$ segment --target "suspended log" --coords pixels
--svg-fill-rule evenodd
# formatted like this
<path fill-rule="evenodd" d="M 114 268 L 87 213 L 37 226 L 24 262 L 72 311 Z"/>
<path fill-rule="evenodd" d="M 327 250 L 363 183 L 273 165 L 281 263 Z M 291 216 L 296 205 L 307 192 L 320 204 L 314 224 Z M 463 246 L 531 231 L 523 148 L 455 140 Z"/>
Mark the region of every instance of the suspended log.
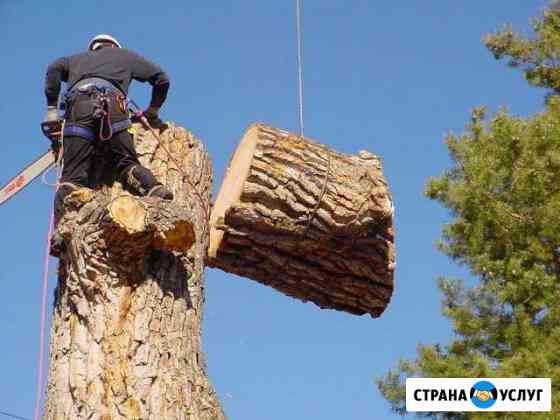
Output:
<path fill-rule="evenodd" d="M 376 318 L 385 310 L 392 293 L 395 262 L 392 200 L 377 156 L 364 151 L 355 156 L 342 154 L 314 141 L 262 124 L 254 124 L 248 129 L 232 157 L 212 212 L 208 265 L 255 280 L 303 301 L 310 301 L 322 308 L 330 308 L 360 315 L 367 313 Z"/>
<path fill-rule="evenodd" d="M 51 334 L 48 384 L 44 418 L 50 420 L 110 419 L 115 420 L 158 420 L 162 419 L 219 420 L 225 419 L 217 396 L 208 378 L 201 338 L 204 297 L 203 269 L 208 245 L 208 218 L 212 178 L 211 162 L 201 143 L 188 131 L 172 124 L 160 135 L 164 147 L 139 123 L 132 127 L 137 151 L 142 163 L 152 169 L 157 179 L 174 192 L 175 200 L 171 202 L 134 196 L 124 191 L 119 183 L 93 190 L 81 189 L 65 199 L 66 212 L 59 225 L 66 245 L 60 259 Z M 170 150 L 175 159 L 170 159 L 165 150 Z M 186 182 L 183 171 L 192 182 Z"/>

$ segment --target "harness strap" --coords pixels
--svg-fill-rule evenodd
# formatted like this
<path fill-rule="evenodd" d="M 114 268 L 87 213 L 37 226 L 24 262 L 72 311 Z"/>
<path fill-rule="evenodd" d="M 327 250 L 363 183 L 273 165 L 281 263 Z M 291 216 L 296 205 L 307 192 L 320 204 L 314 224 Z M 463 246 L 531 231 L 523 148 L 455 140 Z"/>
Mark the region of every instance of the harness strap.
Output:
<path fill-rule="evenodd" d="M 99 103 L 98 108 L 93 112 L 96 114 L 96 118 L 101 118 L 105 113 L 106 104 L 110 96 L 120 104 L 121 101 L 127 102 L 127 95 L 118 87 L 107 80 L 96 77 L 83 79 L 77 82 L 64 93 L 61 103 L 61 109 L 68 110 L 74 101 L 78 96 L 85 95 L 91 96 L 96 95 Z M 127 105 L 125 105 L 123 112 L 126 111 Z"/>
<path fill-rule="evenodd" d="M 86 92 L 93 88 L 100 90 L 104 89 L 108 91 L 112 90 L 120 93 L 124 95 L 124 94 L 119 88 L 109 81 L 105 79 L 96 77 L 89 78 L 83 79 L 75 83 L 68 91 L 69 94 L 77 92 Z"/>
<path fill-rule="evenodd" d="M 87 140 L 91 141 L 95 140 L 96 136 L 93 130 L 88 128 L 83 127 L 69 123 L 64 128 L 64 136 L 75 136 L 83 138 Z M 130 119 L 124 119 L 124 120 L 111 124 L 111 132 L 116 133 L 128 129 L 131 125 Z"/>
<path fill-rule="evenodd" d="M 131 126 L 131 122 L 130 119 L 127 118 L 127 119 L 111 124 L 111 128 L 114 133 L 116 133 L 124 130 L 129 128 Z"/>
<path fill-rule="evenodd" d="M 71 136 L 75 136 L 84 138 L 87 140 L 92 141 L 96 138 L 93 130 L 72 124 L 67 124 L 64 130 L 64 136 L 66 137 Z"/>

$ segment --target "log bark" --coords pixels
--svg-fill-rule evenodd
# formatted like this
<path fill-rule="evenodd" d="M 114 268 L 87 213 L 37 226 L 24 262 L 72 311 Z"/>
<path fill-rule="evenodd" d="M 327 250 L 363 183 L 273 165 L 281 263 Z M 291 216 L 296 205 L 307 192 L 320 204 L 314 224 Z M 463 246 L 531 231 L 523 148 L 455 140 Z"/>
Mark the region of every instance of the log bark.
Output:
<path fill-rule="evenodd" d="M 330 308 L 360 315 L 368 313 L 377 318 L 384 310 L 392 295 L 395 260 L 392 199 L 378 157 L 365 151 L 356 156 L 342 154 L 314 141 L 262 124 L 254 124 L 247 131 L 231 160 L 211 215 L 211 227 L 208 265 L 252 279 L 304 301 L 310 301 L 322 308 Z"/>
<path fill-rule="evenodd" d="M 225 418 L 216 394 L 208 379 L 201 339 L 201 326 L 204 302 L 204 261 L 208 245 L 208 215 L 212 182 L 212 171 L 209 157 L 199 141 L 184 129 L 171 124 L 161 135 L 163 146 L 138 123 L 132 127 L 138 153 L 143 164 L 151 168 L 158 179 L 174 192 L 176 198 L 173 202 L 137 197 L 123 191 L 119 183 L 96 190 L 82 189 L 72 194 L 65 200 L 66 212 L 60 226 L 66 246 L 60 259 L 51 334 L 49 374 L 44 418 L 49 420 L 110 419 L 158 419 L 221 420 Z M 184 179 L 182 171 L 188 176 L 198 193 Z M 164 149 L 168 149 L 176 160 L 171 160 Z"/>

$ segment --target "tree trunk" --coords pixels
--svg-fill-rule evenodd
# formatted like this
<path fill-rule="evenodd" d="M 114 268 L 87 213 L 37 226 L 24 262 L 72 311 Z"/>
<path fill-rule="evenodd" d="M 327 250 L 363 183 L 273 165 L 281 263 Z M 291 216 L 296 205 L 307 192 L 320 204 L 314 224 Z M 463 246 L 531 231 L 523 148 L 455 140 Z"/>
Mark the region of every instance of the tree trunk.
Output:
<path fill-rule="evenodd" d="M 135 197 L 123 191 L 118 183 L 95 191 L 83 189 L 73 193 L 65 201 L 67 212 L 59 225 L 67 246 L 60 260 L 51 335 L 49 372 L 45 416 L 47 420 L 110 419 L 157 419 L 220 420 L 225 418 L 216 395 L 208 379 L 201 342 L 201 325 L 204 300 L 203 289 L 203 270 L 208 241 L 208 215 L 212 181 L 211 163 L 201 144 L 186 130 L 172 125 L 160 135 L 163 146 L 139 124 L 134 124 L 135 142 L 142 163 L 152 169 L 157 178 L 173 191 L 176 198 L 172 203 L 153 198 Z M 182 170 L 190 178 L 200 195 L 183 179 Z M 165 149 L 171 152 L 175 160 L 170 160 Z M 178 161 L 181 171 L 174 165 Z"/>
<path fill-rule="evenodd" d="M 357 156 L 344 155 L 315 142 L 262 124 L 253 124 L 246 133 L 232 158 L 212 213 L 208 265 L 249 278 L 270 286 L 290 296 L 315 303 L 322 308 L 331 308 L 361 315 L 367 312 L 376 318 L 387 306 L 392 293 L 395 261 L 392 200 L 378 158 L 364 150 Z"/>

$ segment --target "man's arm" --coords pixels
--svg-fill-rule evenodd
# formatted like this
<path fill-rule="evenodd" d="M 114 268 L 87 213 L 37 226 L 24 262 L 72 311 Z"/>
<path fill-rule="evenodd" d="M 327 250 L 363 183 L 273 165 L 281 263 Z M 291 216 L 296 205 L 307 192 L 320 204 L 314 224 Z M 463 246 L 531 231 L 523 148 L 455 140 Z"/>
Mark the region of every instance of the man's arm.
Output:
<path fill-rule="evenodd" d="M 48 107 L 56 107 L 60 90 L 61 82 L 66 82 L 68 79 L 69 66 L 67 57 L 63 57 L 55 61 L 48 66 L 45 81 L 45 94 Z"/>
<path fill-rule="evenodd" d="M 133 67 L 132 78 L 141 82 L 149 82 L 153 89 L 149 108 L 157 114 L 157 110 L 162 106 L 167 96 L 170 84 L 169 78 L 160 66 L 145 59 L 141 55 L 136 55 L 136 59 Z"/>

